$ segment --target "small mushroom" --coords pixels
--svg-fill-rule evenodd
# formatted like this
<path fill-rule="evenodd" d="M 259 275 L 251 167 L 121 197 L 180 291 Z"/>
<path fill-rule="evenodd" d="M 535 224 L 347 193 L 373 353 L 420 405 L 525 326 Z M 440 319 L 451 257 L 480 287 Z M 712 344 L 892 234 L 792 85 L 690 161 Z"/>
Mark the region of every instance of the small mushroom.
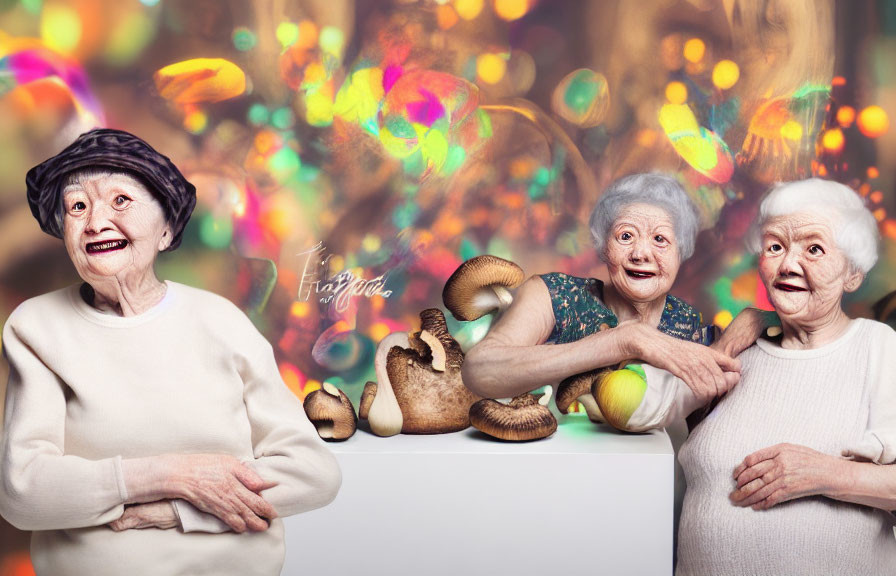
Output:
<path fill-rule="evenodd" d="M 357 427 L 357 418 L 350 400 L 345 393 L 329 383 L 324 383 L 321 389 L 313 391 L 306 396 L 303 405 L 306 414 L 316 429 L 320 437 L 325 440 L 338 441 L 345 440 L 353 435 Z"/>
<path fill-rule="evenodd" d="M 369 410 L 377 391 L 377 383 L 370 381 L 368 381 L 363 389 L 359 407 L 358 415 L 360 419 L 368 420 Z"/>
<path fill-rule="evenodd" d="M 408 334 L 401 331 L 387 335 L 380 343 L 377 348 L 374 361 L 377 383 L 373 398 L 367 411 L 366 411 L 371 430 L 375 434 L 379 436 L 391 436 L 397 434 L 402 430 L 403 416 L 391 384 L 387 368 L 387 360 L 390 350 L 394 347 L 409 347 Z"/>
<path fill-rule="evenodd" d="M 559 411 L 563 414 L 567 414 L 572 403 L 577 400 L 582 404 L 590 420 L 596 423 L 600 423 L 605 421 L 595 398 L 592 394 L 593 384 L 604 374 L 610 370 L 608 367 L 571 376 L 562 381 L 558 387 L 555 403 Z"/>
<path fill-rule="evenodd" d="M 509 290 L 517 287 L 524 281 L 524 272 L 517 264 L 504 259 L 489 255 L 481 255 L 466 261 L 450 276 L 445 285 L 442 296 L 445 306 L 458 320 L 469 321 L 475 320 L 495 310 L 502 310 L 508 307 L 512 301 L 512 296 Z"/>
<path fill-rule="evenodd" d="M 470 418 L 473 426 L 487 435 L 506 441 L 526 441 L 544 438 L 554 433 L 557 428 L 557 420 L 547 407 L 551 394 L 551 388 L 547 387 L 545 395 L 538 396 L 528 393 L 515 397 L 507 404 L 491 399 L 480 400 L 470 408 Z"/>

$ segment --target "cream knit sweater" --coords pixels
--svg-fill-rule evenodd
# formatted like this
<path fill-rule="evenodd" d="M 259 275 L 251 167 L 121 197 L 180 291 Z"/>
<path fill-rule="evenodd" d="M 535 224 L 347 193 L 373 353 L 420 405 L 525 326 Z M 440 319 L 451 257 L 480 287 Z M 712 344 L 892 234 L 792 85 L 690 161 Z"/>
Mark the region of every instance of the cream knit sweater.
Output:
<path fill-rule="evenodd" d="M 881 510 L 820 497 L 800 498 L 761 512 L 732 505 L 728 495 L 736 488 L 732 473 L 747 455 L 766 447 L 785 442 L 803 445 L 831 455 L 853 454 L 888 465 L 896 458 L 896 333 L 885 324 L 857 318 L 837 341 L 816 349 L 791 351 L 763 339 L 741 355 L 742 369 L 741 380 L 691 434 L 678 455 L 686 475 L 687 487 L 679 533 L 677 576 L 706 575 L 802 575 L 896 575 L 896 542 L 893 516 Z M 683 382 L 662 371 L 647 366 L 648 394 L 632 418 L 657 425 L 693 408 L 695 400 Z"/>
<path fill-rule="evenodd" d="M 0 514 L 19 528 L 32 531 L 32 557 L 38 576 L 187 575 L 278 575 L 284 558 L 283 524 L 278 518 L 265 533 L 228 533 L 222 522 L 182 501 L 175 502 L 183 530 L 144 529 L 114 532 L 105 525 L 121 516 L 127 495 L 120 460 L 169 453 L 226 453 L 251 463 L 263 478 L 279 484 L 262 493 L 282 517 L 319 507 L 333 499 L 341 479 L 336 461 L 309 423 L 299 402 L 282 383 L 270 346 L 240 310 L 224 298 L 169 281 L 166 297 L 151 310 L 131 318 L 103 314 L 84 303 L 75 286 L 27 300 L 14 311 L 3 330 L 3 348 L 10 364 L 4 432 L 0 448 Z"/>

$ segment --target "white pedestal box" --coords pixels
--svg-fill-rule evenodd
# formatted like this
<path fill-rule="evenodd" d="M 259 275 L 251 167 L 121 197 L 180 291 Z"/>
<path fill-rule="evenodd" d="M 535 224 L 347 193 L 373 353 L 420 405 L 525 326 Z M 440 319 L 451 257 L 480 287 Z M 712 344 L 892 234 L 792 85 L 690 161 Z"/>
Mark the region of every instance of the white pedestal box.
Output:
<path fill-rule="evenodd" d="M 665 431 L 626 436 L 605 425 L 595 426 L 582 414 L 561 417 L 560 429 L 549 439 L 525 443 L 495 442 L 474 429 L 448 435 L 376 437 L 361 429 L 346 442 L 330 444 L 342 468 L 343 486 L 335 501 L 325 508 L 285 519 L 287 554 L 282 576 L 421 576 L 492 575 L 496 576 L 559 575 L 668 575 L 672 574 L 673 450 Z"/>

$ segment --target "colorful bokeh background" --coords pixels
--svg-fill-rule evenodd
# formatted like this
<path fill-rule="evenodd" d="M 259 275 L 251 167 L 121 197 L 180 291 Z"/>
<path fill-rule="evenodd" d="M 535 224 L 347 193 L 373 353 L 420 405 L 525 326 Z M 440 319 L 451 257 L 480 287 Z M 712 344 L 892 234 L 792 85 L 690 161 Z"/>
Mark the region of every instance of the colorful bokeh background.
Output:
<path fill-rule="evenodd" d="M 0 321 L 25 299 L 78 281 L 60 241 L 41 233 L 25 202 L 24 173 L 90 128 L 101 125 L 135 132 L 171 158 L 198 188 L 198 203 L 181 249 L 158 260 L 159 276 L 219 292 L 242 305 L 273 344 L 284 380 L 299 398 L 329 380 L 356 400 L 365 381 L 373 378 L 372 356 L 377 342 L 389 332 L 417 328 L 419 310 L 441 305 L 441 286 L 461 261 L 485 252 L 514 260 L 529 274 L 558 271 L 601 278 L 606 274 L 591 245 L 586 218 L 605 185 L 623 174 L 660 169 L 677 175 L 700 208 L 703 226 L 696 253 L 682 268 L 675 291 L 723 328 L 744 305 L 768 305 L 742 239 L 762 194 L 772 183 L 817 175 L 846 183 L 864 197 L 880 223 L 882 260 L 845 306 L 852 315 L 886 317 L 889 307 L 872 307 L 896 287 L 896 227 L 893 185 L 896 178 L 896 133 L 888 124 L 896 115 L 896 2 L 881 0 L 567 0 L 393 0 L 352 2 L 337 0 L 0 0 Z M 27 535 L 0 523 L 0 576 L 28 574 Z M 466 349 L 484 335 L 489 319 L 461 324 L 449 317 L 449 328 Z M 347 271 L 333 284 L 343 292 L 325 291 L 328 278 Z"/>

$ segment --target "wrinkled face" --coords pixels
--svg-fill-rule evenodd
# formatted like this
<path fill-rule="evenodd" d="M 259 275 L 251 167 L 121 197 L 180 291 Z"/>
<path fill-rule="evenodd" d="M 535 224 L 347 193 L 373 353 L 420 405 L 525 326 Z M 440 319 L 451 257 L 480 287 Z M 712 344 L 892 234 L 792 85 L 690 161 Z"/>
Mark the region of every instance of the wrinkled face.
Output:
<path fill-rule="evenodd" d="M 860 272 L 853 271 L 846 256 L 837 246 L 831 220 L 818 213 L 798 213 L 770 218 L 762 228 L 762 241 L 759 262 L 759 274 L 768 294 L 770 301 L 783 321 L 806 327 L 822 324 L 840 313 L 840 304 L 843 293 L 856 290 L 864 277 Z"/>
<path fill-rule="evenodd" d="M 112 174 L 91 178 L 83 178 L 80 184 L 66 186 L 63 195 L 64 209 L 63 230 L 66 249 L 81 278 L 88 282 L 114 277 L 153 274 L 153 266 L 157 253 L 168 246 L 172 236 L 161 205 L 143 184 L 126 174 Z"/>
<path fill-rule="evenodd" d="M 610 281 L 622 296 L 632 302 L 650 302 L 666 296 L 675 280 L 680 266 L 680 257 L 676 241 L 673 221 L 666 211 L 656 206 L 636 202 L 621 209 L 610 231 L 606 246 L 607 263 Z"/>

